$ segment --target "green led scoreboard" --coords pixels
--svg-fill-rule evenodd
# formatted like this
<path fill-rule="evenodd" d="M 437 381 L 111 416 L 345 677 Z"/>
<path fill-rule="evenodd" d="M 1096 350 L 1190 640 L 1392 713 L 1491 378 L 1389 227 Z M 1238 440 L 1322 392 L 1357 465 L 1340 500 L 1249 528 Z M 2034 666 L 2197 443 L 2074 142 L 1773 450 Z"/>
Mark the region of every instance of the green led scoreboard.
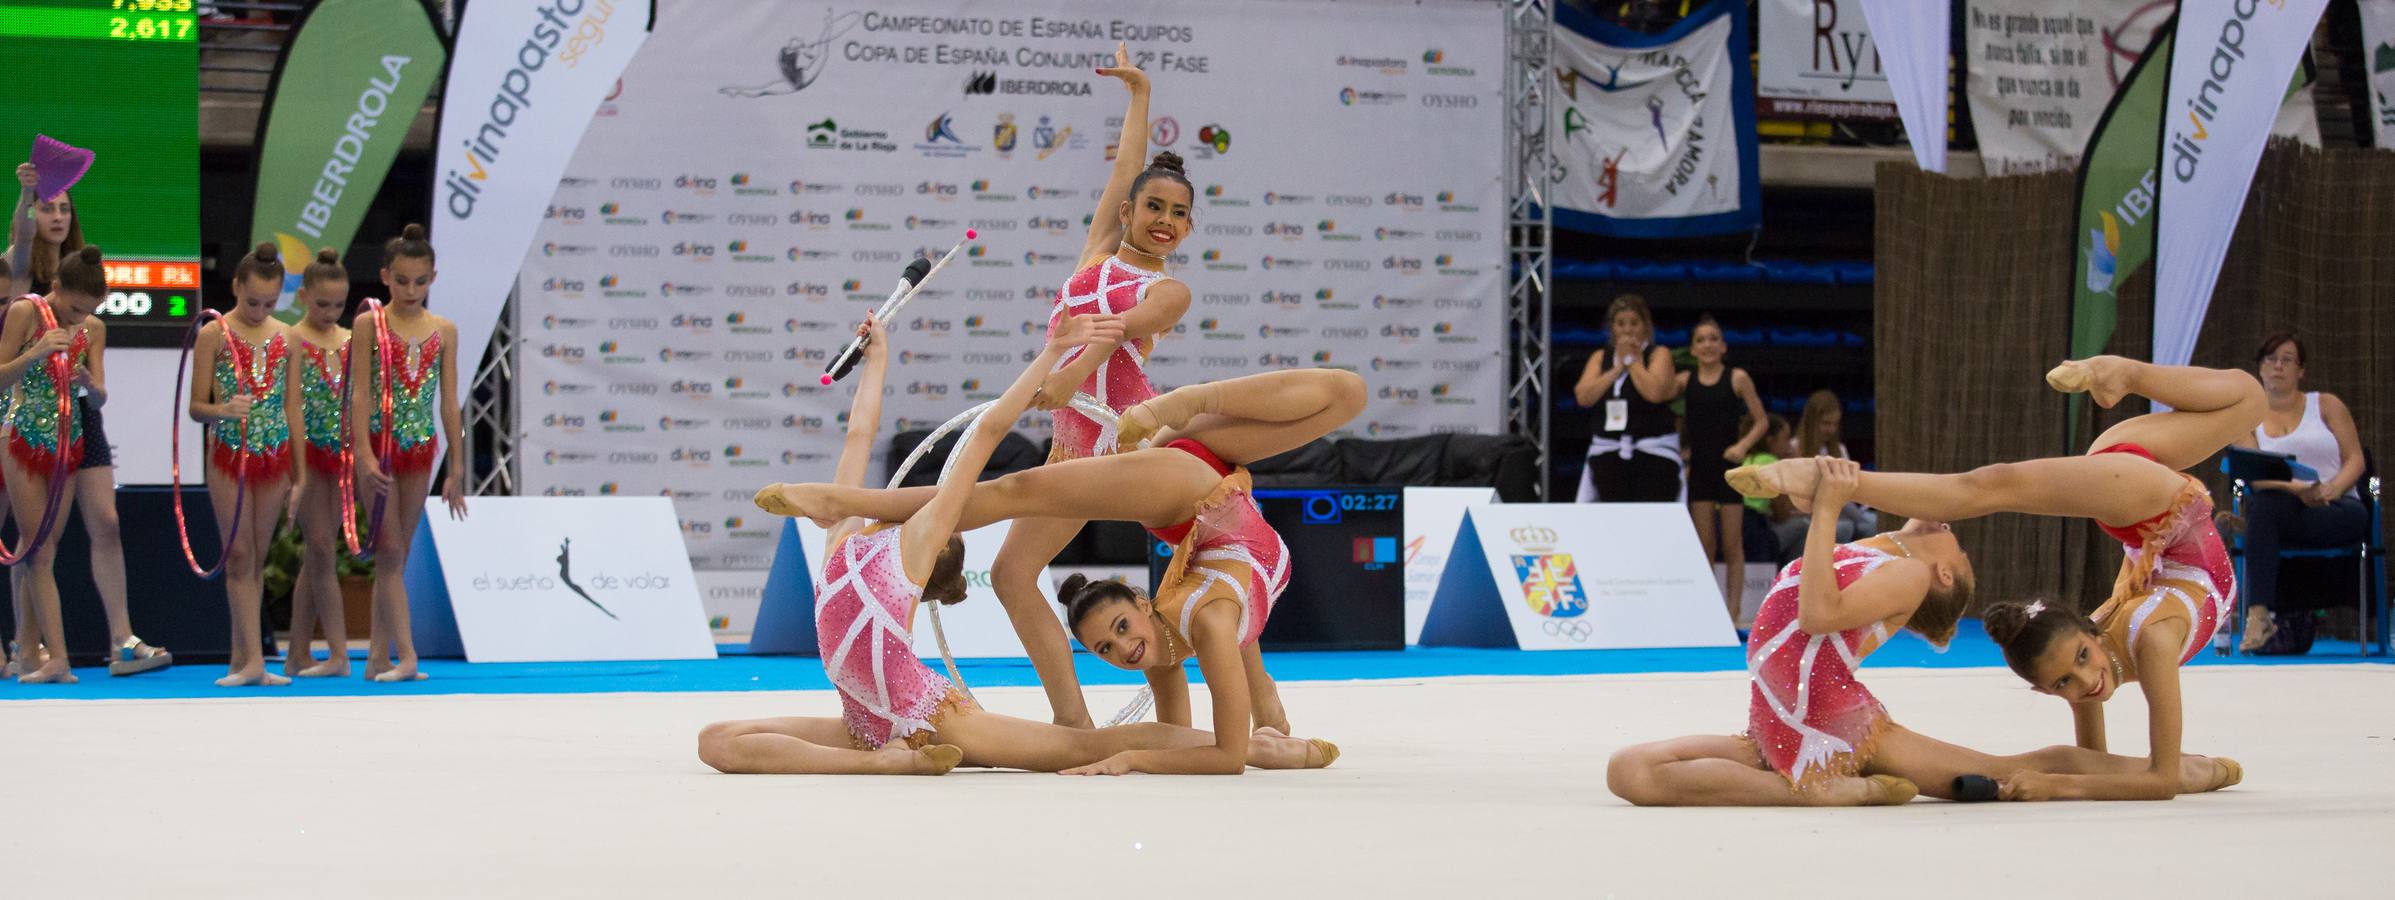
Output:
<path fill-rule="evenodd" d="M 10 172 L 27 159 L 37 133 L 95 152 L 94 167 L 70 192 L 86 240 L 106 250 L 112 295 L 100 312 L 113 322 L 180 324 L 196 309 L 199 293 L 198 28 L 192 0 L 0 0 L 0 172 Z M 13 174 L 5 184 L 0 216 L 15 205 Z"/>

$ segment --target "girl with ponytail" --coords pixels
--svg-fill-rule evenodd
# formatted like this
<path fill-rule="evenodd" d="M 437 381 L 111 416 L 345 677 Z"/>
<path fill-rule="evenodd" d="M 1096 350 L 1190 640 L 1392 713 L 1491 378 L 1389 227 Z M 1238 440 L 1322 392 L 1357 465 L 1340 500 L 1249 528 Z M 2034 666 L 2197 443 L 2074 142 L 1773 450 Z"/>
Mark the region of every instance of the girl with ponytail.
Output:
<path fill-rule="evenodd" d="M 373 611 L 366 676 L 381 683 L 422 680 L 413 643 L 403 576 L 410 545 L 429 493 L 440 443 L 447 442 L 447 477 L 441 495 L 453 519 L 466 516 L 465 481 L 470 469 L 457 397 L 456 324 L 427 310 L 429 289 L 437 276 L 433 249 L 422 225 L 412 223 L 386 245 L 381 277 L 391 296 L 387 306 L 358 315 L 352 328 L 369 339 L 352 349 L 348 380 L 353 414 L 348 426 L 361 509 L 377 497 L 385 498 L 383 520 L 377 524 Z"/>
<path fill-rule="evenodd" d="M 340 677 L 349 674 L 346 628 L 335 569 L 342 534 L 340 493 L 350 440 L 342 409 L 348 382 L 350 331 L 338 324 L 347 307 L 350 282 L 336 250 L 324 247 L 304 270 L 295 300 L 300 319 L 290 326 L 288 426 L 299 451 L 293 507 L 295 524 L 303 535 L 302 560 L 294 583 L 289 652 L 285 653 L 284 675 L 295 677 Z M 313 639 L 319 624 L 331 653 L 320 663 L 313 658 Z"/>
<path fill-rule="evenodd" d="M 2232 760 L 2182 754 L 2183 710 L 2178 668 L 2210 642 L 2234 605 L 2234 571 L 2213 523 L 2211 499 L 2200 481 L 2183 473 L 2254 431 L 2268 406 L 2261 386 L 2249 372 L 2154 364 L 2106 356 L 2064 363 L 2047 373 L 2048 384 L 2066 393 L 2085 392 L 2106 409 L 2132 394 L 2149 398 L 2172 410 L 2130 418 L 2101 434 L 2086 455 L 1987 466 L 1960 474 L 1862 473 L 1853 480 L 1852 499 L 1896 515 L 1958 520 L 2004 511 L 2092 519 L 2128 551 L 2110 595 L 2090 616 L 2046 602 L 1998 604 L 1985 611 L 1983 622 L 2011 667 L 2039 692 L 2061 697 L 2073 706 L 2077 745 L 2044 752 L 2076 751 L 2094 765 L 1958 771 L 1998 776 L 2003 799 L 2160 799 L 2226 787 L 2241 781 L 2242 769 Z M 2102 704 L 2131 681 L 2139 684 L 2149 706 L 2149 756 L 2143 759 L 2108 756 Z M 1825 485 L 1818 463 L 1790 460 L 1731 471 L 1727 479 L 1749 497 L 1789 496 L 1804 504 Z"/>
<path fill-rule="evenodd" d="M 1077 268 L 1060 290 L 1049 324 L 1051 336 L 1072 316 L 1119 315 L 1125 320 L 1125 338 L 1118 344 L 1074 349 L 1040 387 L 1034 405 L 1053 414 L 1054 434 L 1050 463 L 1096 455 L 1103 427 L 1069 405 L 1076 392 L 1085 393 L 1116 412 L 1157 395 L 1143 368 L 1159 337 L 1172 330 L 1191 303 L 1188 285 L 1164 273 L 1170 256 L 1191 231 L 1194 193 L 1179 155 L 1163 151 L 1146 163 L 1150 85 L 1145 73 L 1131 64 L 1126 48 L 1118 45 L 1114 66 L 1095 72 L 1121 81 L 1130 92 L 1113 171 L 1096 205 Z M 1057 625 L 1037 582 L 1046 566 L 1086 524 L 1074 517 L 1019 521 L 1010 530 L 990 577 L 1042 683 L 1057 723 L 1086 728 L 1093 724 L 1074 674 L 1068 637 Z"/>
<path fill-rule="evenodd" d="M 53 528 L 68 516 L 76 496 L 55 480 L 72 477 L 71 470 L 82 458 L 84 436 L 71 371 L 89 365 L 92 335 L 81 328 L 108 294 L 101 249 L 86 245 L 58 261 L 55 280 L 47 296 L 28 295 L 6 308 L 0 327 L 0 388 L 9 390 L 8 451 L 0 461 L 12 509 L 20 524 L 22 546 L 31 545 L 30 555 L 20 566 L 18 680 L 23 683 L 72 683 L 54 570 L 55 534 L 39 534 L 46 515 Z"/>
<path fill-rule="evenodd" d="M 228 674 L 216 684 L 226 687 L 287 685 L 290 679 L 267 671 L 261 630 L 262 564 L 289 490 L 292 449 L 286 406 L 289 339 L 286 326 L 273 317 L 286 273 L 274 243 L 262 243 L 238 262 L 232 282 L 237 303 L 230 313 L 201 328 L 194 345 L 189 403 L 190 417 L 206 425 L 207 484 L 223 547 L 224 586 L 231 612 L 232 640 Z"/>

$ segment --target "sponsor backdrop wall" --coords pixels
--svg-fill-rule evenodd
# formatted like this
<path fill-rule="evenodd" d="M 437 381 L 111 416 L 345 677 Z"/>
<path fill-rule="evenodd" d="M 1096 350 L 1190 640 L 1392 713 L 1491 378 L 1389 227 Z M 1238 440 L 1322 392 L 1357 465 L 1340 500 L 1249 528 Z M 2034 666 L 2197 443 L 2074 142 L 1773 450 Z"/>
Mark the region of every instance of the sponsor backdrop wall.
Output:
<path fill-rule="evenodd" d="M 1150 146 L 1184 155 L 1197 190 L 1194 231 L 1171 266 L 1195 294 L 1190 312 L 1158 348 L 1149 370 L 1162 387 L 1287 367 L 1333 366 L 1363 373 L 1374 399 L 1347 435 L 1384 438 L 1500 427 L 1503 335 L 1502 5 L 1488 2 L 950 2 L 803 3 L 664 0 L 654 32 L 586 131 L 526 258 L 519 283 L 526 340 L 520 377 L 527 493 L 673 496 L 694 563 L 702 570 L 763 570 L 781 525 L 748 503 L 758 485 L 830 477 L 851 382 L 820 389 L 815 378 L 856 322 L 887 295 L 906 259 L 941 253 L 971 227 L 983 236 L 895 321 L 884 434 L 928 427 L 1000 391 L 1038 346 L 1055 294 L 1075 263 L 1126 99 L 1118 83 L 1092 74 L 1125 39 L 1155 83 Z M 1045 438 L 1046 417 L 1033 415 L 1019 429 Z M 710 581 L 710 593 L 742 594 L 730 581 Z"/>

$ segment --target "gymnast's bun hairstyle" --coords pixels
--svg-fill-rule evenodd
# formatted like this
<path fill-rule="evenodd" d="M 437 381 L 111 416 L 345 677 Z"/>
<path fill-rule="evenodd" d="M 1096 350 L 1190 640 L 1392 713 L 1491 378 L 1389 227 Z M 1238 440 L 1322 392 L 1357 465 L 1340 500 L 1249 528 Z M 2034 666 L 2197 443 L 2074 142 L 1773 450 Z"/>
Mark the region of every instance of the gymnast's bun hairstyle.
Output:
<path fill-rule="evenodd" d="M 95 298 L 105 298 L 109 292 L 105 273 L 103 253 L 97 245 L 85 245 L 59 263 L 55 285 L 58 290 Z"/>
<path fill-rule="evenodd" d="M 261 242 L 238 261 L 235 272 L 235 281 L 264 280 L 273 282 L 279 287 L 287 271 L 273 242 Z"/>
<path fill-rule="evenodd" d="M 929 578 L 924 585 L 924 598 L 943 605 L 953 605 L 966 599 L 967 586 L 963 574 L 965 547 L 961 536 L 952 534 L 935 563 Z"/>
<path fill-rule="evenodd" d="M 1137 198 L 1151 180 L 1162 179 L 1177 183 L 1190 190 L 1194 199 L 1194 187 L 1188 179 L 1182 158 L 1169 150 L 1156 153 L 1149 165 L 1135 178 L 1130 187 L 1128 197 Z"/>
<path fill-rule="evenodd" d="M 387 242 L 385 248 L 384 269 L 401 258 L 422 259 L 431 262 L 435 259 L 433 247 L 427 239 L 427 232 L 422 224 L 410 223 L 404 227 L 400 235 Z"/>
<path fill-rule="evenodd" d="M 1139 595 L 1135 590 L 1120 581 L 1108 580 L 1092 580 L 1080 574 L 1067 576 L 1059 588 L 1059 601 L 1066 609 L 1068 630 L 1075 630 L 1085 617 L 1109 605 L 1114 601 L 1135 601 Z"/>
<path fill-rule="evenodd" d="M 1987 635 L 2001 648 L 2008 666 L 2026 680 L 2036 680 L 2031 667 L 2053 642 L 2080 633 L 2096 635 L 2101 633 L 2091 620 L 2077 611 L 2043 599 L 2026 602 L 2005 602 L 1992 604 L 1980 613 Z"/>
<path fill-rule="evenodd" d="M 326 247 L 319 250 L 313 259 L 302 272 L 302 286 L 311 286 L 330 281 L 348 281 L 347 269 L 341 263 L 339 253 L 335 248 Z"/>

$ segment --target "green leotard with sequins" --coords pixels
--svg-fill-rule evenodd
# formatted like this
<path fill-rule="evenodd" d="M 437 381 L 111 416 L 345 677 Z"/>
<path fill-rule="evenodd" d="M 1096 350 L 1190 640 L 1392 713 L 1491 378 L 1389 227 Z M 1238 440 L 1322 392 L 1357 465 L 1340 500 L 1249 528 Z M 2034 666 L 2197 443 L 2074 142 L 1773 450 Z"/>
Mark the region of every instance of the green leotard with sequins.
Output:
<path fill-rule="evenodd" d="M 45 357 L 34 361 L 23 373 L 8 420 L 11 433 L 9 449 L 28 470 L 48 475 L 63 444 L 71 465 L 80 460 L 82 437 L 81 416 L 69 413 L 62 436 L 59 417 L 59 385 L 52 375 L 50 360 Z M 68 351 L 69 365 L 78 367 L 86 364 L 90 342 L 88 332 L 77 329 Z M 31 346 L 40 338 L 38 323 L 34 334 L 19 351 Z"/>
<path fill-rule="evenodd" d="M 284 334 L 277 333 L 261 345 L 247 341 L 227 328 L 224 332 L 226 345 L 218 352 L 214 369 L 215 395 L 220 403 L 245 393 L 252 394 L 252 404 L 246 420 L 221 420 L 208 426 L 211 460 L 229 474 L 241 474 L 237 462 L 246 455 L 249 478 L 254 481 L 271 480 L 287 472 L 290 461 L 290 433 L 285 407 L 288 340 Z M 235 366 L 235 344 L 239 345 L 241 360 L 250 368 L 246 378 Z"/>
<path fill-rule="evenodd" d="M 436 448 L 435 405 L 439 386 L 437 372 L 441 348 L 440 334 L 436 331 L 420 342 L 409 344 L 402 341 L 404 357 L 391 372 L 395 426 L 392 435 L 397 450 L 386 463 L 395 472 L 429 472 Z M 369 433 L 379 438 L 384 426 L 379 395 L 383 377 L 377 372 L 369 395 L 376 399 L 369 415 Z M 389 361 L 378 359 L 378 364 L 389 365 Z"/>

